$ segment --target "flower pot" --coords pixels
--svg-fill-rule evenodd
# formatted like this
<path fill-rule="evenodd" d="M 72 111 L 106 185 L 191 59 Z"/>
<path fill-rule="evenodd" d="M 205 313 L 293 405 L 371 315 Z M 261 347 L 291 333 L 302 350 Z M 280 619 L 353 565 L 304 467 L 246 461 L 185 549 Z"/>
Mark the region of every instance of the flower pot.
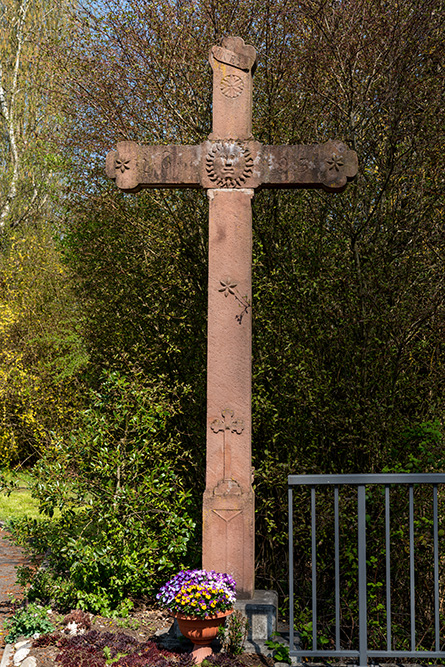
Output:
<path fill-rule="evenodd" d="M 174 615 L 177 620 L 179 628 L 182 634 L 193 643 L 192 655 L 195 663 L 200 663 L 207 657 L 212 654 L 211 643 L 217 636 L 219 626 L 223 625 L 227 616 L 233 612 L 233 609 L 223 612 L 219 612 L 213 616 L 202 619 L 188 616 L 178 613 Z"/>

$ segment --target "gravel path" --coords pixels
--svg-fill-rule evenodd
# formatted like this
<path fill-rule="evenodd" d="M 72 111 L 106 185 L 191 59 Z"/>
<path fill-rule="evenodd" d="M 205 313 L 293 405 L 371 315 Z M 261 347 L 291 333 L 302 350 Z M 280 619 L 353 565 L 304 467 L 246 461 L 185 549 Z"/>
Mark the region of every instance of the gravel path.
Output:
<path fill-rule="evenodd" d="M 24 565 L 28 562 L 22 550 L 18 547 L 12 544 L 6 537 L 7 533 L 0 526 L 0 634 L 0 661 L 3 650 L 4 643 L 3 624 L 4 619 L 10 614 L 10 603 L 11 597 L 18 598 L 22 596 L 22 589 L 16 582 L 16 566 Z"/>

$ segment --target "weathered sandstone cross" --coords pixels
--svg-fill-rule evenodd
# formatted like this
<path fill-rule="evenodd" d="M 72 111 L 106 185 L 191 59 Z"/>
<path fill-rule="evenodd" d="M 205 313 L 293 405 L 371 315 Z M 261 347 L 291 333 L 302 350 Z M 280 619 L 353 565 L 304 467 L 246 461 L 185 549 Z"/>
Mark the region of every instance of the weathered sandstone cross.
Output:
<path fill-rule="evenodd" d="M 357 155 L 341 142 L 330 141 L 322 145 L 267 146 L 254 141 L 251 129 L 252 103 L 252 78 L 256 63 L 256 51 L 239 37 L 226 37 L 220 46 L 212 46 L 209 59 L 213 70 L 213 128 L 208 140 L 199 145 L 172 145 L 142 146 L 132 142 L 121 142 L 107 155 L 106 173 L 122 191 L 136 192 L 143 188 L 205 188 L 209 199 L 208 341 L 207 382 L 207 458 L 206 487 L 203 503 L 203 567 L 232 574 L 236 580 L 238 597 L 251 598 L 254 592 L 254 495 L 252 487 L 251 450 L 251 273 L 252 227 L 251 202 L 255 189 L 275 187 L 288 188 L 319 187 L 332 191 L 340 190 L 357 174 Z"/>

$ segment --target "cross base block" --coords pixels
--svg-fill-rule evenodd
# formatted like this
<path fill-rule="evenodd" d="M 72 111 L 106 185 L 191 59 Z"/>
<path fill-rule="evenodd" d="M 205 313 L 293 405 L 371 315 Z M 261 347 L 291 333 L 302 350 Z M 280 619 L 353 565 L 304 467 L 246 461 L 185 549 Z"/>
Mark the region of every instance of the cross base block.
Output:
<path fill-rule="evenodd" d="M 273 633 L 277 631 L 278 596 L 276 591 L 255 590 L 254 595 L 251 599 L 238 599 L 235 603 L 235 609 L 241 611 L 248 619 L 249 626 L 247 639 L 244 650 L 248 652 L 263 653 L 270 653 L 269 649 L 265 648 L 265 642 L 271 638 Z"/>

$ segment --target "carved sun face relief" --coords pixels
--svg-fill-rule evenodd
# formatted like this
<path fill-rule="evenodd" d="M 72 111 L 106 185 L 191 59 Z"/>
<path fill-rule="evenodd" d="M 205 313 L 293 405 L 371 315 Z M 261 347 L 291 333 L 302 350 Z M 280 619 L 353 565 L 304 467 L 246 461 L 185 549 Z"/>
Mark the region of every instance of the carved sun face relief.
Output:
<path fill-rule="evenodd" d="M 242 187 L 246 180 L 252 175 L 253 161 L 250 151 L 240 143 L 230 142 L 216 142 L 211 148 L 206 159 L 206 170 L 210 179 L 216 186 L 224 188 L 231 188 Z"/>

